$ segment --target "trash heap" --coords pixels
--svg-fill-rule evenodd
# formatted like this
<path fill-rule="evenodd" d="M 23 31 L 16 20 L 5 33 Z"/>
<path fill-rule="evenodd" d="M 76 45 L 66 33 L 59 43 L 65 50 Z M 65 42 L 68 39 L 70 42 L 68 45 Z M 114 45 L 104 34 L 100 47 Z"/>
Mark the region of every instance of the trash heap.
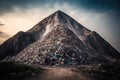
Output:
<path fill-rule="evenodd" d="M 76 36 L 72 31 L 66 28 L 62 25 L 58 25 L 52 29 L 52 31 L 47 34 L 42 41 L 39 41 L 33 44 L 32 44 L 25 49 L 16 56 L 12 58 L 14 60 L 18 62 L 19 62 L 31 65 L 31 64 L 34 65 L 44 65 L 53 66 L 51 65 L 58 66 L 73 66 L 83 64 L 89 64 L 89 61 L 91 60 L 88 60 L 91 55 L 89 53 L 93 51 L 91 50 L 90 52 L 90 48 L 88 52 L 88 47 L 86 47 L 82 41 L 77 37 Z"/>

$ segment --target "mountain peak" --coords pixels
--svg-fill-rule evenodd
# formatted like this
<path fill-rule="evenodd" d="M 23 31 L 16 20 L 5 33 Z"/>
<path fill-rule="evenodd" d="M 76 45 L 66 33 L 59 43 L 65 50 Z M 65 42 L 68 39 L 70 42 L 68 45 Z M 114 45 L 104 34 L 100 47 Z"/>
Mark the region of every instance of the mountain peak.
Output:
<path fill-rule="evenodd" d="M 52 14 L 53 16 L 54 14 L 54 18 L 56 15 L 58 19 L 69 19 L 67 18 L 72 19 L 72 17 L 71 17 L 64 12 L 59 10 Z"/>
<path fill-rule="evenodd" d="M 32 32 L 36 33 L 41 36 L 42 33 L 39 33 L 42 32 L 44 33 L 45 32 L 49 33 L 46 31 L 49 31 L 55 28 L 56 27 L 58 27 L 60 25 L 66 29 L 68 29 L 75 33 L 77 36 L 82 36 L 86 34 L 87 33 L 92 32 L 90 30 L 86 28 L 82 25 L 80 24 L 75 20 L 71 17 L 65 13 L 59 10 L 55 12 L 41 21 L 37 24 L 31 29 L 26 32 L 30 32 L 34 33 Z"/>
<path fill-rule="evenodd" d="M 63 19 L 63 17 L 68 16 L 68 15 L 63 12 L 59 10 L 54 13 L 52 14 L 59 19 Z"/>
<path fill-rule="evenodd" d="M 60 10 L 58 10 L 54 13 L 65 13 Z"/>

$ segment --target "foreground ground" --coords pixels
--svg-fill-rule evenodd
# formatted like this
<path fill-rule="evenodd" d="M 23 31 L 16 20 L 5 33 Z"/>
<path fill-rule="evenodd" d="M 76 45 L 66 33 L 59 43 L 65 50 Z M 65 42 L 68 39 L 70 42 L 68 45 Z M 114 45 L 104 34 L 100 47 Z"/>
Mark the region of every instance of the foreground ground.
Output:
<path fill-rule="evenodd" d="M 85 75 L 82 73 L 77 72 L 76 73 L 75 68 L 45 68 L 45 71 L 41 74 L 36 77 L 34 77 L 28 80 L 91 80 L 90 77 L 91 76 Z"/>
<path fill-rule="evenodd" d="M 85 65 L 81 66 L 83 65 L 72 67 L 49 67 L 51 66 L 47 67 L 40 67 L 30 66 L 22 64 L 18 64 L 11 62 L 0 62 L 0 80 L 120 80 L 120 61 L 115 62 L 106 64 L 96 65 Z"/>

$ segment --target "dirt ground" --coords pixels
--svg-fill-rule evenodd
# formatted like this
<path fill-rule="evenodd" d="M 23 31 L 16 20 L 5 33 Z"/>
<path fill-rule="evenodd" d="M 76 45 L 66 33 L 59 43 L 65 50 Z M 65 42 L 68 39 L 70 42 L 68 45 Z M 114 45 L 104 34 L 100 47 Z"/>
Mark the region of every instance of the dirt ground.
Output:
<path fill-rule="evenodd" d="M 75 68 L 47 68 L 49 67 L 45 68 L 45 71 L 39 75 L 38 75 L 35 77 L 33 77 L 27 80 L 91 80 L 90 76 L 80 73 L 77 72 L 73 69 Z"/>

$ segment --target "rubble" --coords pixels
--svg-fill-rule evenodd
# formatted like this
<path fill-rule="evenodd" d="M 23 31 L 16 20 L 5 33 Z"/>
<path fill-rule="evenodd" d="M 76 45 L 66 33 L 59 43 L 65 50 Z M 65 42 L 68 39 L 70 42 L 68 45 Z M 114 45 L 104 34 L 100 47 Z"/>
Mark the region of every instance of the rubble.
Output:
<path fill-rule="evenodd" d="M 60 11 L 58 11 L 43 20 L 36 25 L 31 29 L 26 32 L 35 35 L 39 35 L 39 37 L 35 37 L 39 39 L 38 40 L 28 46 L 18 54 L 17 55 L 12 57 L 11 59 L 17 62 L 18 62 L 31 65 L 36 65 L 40 66 L 40 65 L 59 66 L 69 66 L 82 65 L 93 64 L 106 63 L 112 61 L 112 60 L 120 58 L 120 54 L 111 46 L 100 36 L 94 31 L 91 31 L 83 26 L 66 14 Z"/>

